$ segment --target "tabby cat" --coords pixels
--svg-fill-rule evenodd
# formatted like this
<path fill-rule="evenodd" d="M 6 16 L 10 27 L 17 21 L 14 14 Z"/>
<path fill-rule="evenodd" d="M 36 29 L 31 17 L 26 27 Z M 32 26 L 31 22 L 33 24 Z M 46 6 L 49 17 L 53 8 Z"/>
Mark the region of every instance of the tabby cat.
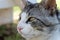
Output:
<path fill-rule="evenodd" d="M 33 4 L 29 2 L 28 3 L 22 12 L 20 16 L 20 19 L 18 24 L 17 27 L 18 32 L 20 33 L 22 37 L 23 37 L 27 40 L 60 40 L 60 24 L 59 19 L 60 21 L 60 15 L 59 17 L 60 14 L 58 10 L 57 9 L 56 1 L 54 0 L 42 0 L 41 3 L 37 3 Z"/>

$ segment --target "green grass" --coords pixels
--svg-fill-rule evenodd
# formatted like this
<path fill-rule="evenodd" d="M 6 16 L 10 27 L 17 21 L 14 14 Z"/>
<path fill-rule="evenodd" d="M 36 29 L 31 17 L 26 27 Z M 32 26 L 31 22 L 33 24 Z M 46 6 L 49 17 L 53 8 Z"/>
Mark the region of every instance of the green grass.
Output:
<path fill-rule="evenodd" d="M 6 25 L 1 25 L 0 28 L 0 36 L 3 36 L 5 33 L 4 40 L 26 40 L 22 37 L 21 37 L 20 33 L 19 35 L 16 29 L 17 24 L 13 23 L 10 24 L 8 24 L 10 28 L 11 26 L 12 30 L 11 28 L 12 32 L 10 36 L 10 33 L 7 37 L 6 35 L 7 34 L 5 34 L 7 30 L 6 31 L 7 25 L 5 24 Z M 9 32 L 9 31 L 8 30 L 8 32 Z"/>
<path fill-rule="evenodd" d="M 5 37 L 5 40 L 24 40 L 26 39 L 22 38 L 20 34 L 16 34 L 8 37 Z"/>

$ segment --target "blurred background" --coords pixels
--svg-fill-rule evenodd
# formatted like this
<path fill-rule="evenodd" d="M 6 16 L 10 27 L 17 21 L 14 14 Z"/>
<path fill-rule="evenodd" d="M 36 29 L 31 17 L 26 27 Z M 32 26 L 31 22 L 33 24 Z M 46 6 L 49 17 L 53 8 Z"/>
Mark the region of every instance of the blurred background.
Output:
<path fill-rule="evenodd" d="M 18 23 L 19 15 L 21 13 L 21 11 L 22 10 L 20 6 L 21 6 L 20 3 L 22 2 L 20 0 L 13 0 L 13 2 L 12 2 L 8 0 L 8 1 L 7 0 L 4 1 L 4 0 L 1 1 L 1 0 L 0 0 L 0 40 L 25 40 L 23 37 L 21 37 L 21 35 L 17 32 L 16 28 Z M 57 5 L 58 9 L 60 9 L 60 0 L 56 0 Z M 36 2 L 38 2 L 39 3 L 41 0 L 38 0 Z M 34 1 L 32 0 L 34 2 Z M 5 2 L 6 1 L 6 3 Z M 10 2 L 10 3 L 9 2 Z M 8 3 L 9 3 L 9 4 Z"/>

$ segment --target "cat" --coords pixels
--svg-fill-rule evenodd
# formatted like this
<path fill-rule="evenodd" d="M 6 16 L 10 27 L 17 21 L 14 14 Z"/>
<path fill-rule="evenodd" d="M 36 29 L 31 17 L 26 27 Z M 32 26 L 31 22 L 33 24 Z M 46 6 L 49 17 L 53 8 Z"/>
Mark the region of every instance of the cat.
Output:
<path fill-rule="evenodd" d="M 20 17 L 19 24 L 18 22 L 17 29 L 18 33 L 22 35 L 21 36 L 25 38 L 27 40 L 60 40 L 60 20 L 59 22 L 60 18 L 60 13 L 57 8 L 56 3 L 56 1 L 54 0 L 42 0 L 41 3 L 37 3 L 33 4 L 29 2 L 28 1 L 29 5 L 28 3 L 22 12 L 21 11 Z"/>

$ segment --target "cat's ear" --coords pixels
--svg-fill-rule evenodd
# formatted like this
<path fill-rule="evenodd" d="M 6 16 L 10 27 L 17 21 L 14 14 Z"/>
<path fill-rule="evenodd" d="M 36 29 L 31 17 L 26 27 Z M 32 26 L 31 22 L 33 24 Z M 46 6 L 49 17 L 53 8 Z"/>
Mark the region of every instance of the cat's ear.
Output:
<path fill-rule="evenodd" d="M 45 8 L 51 11 L 54 11 L 55 10 L 57 5 L 56 4 L 56 0 L 42 0 L 41 3 Z"/>
<path fill-rule="evenodd" d="M 56 0 L 42 0 L 41 2 L 43 6 L 47 8 L 48 9 L 57 7 L 56 6 Z"/>

